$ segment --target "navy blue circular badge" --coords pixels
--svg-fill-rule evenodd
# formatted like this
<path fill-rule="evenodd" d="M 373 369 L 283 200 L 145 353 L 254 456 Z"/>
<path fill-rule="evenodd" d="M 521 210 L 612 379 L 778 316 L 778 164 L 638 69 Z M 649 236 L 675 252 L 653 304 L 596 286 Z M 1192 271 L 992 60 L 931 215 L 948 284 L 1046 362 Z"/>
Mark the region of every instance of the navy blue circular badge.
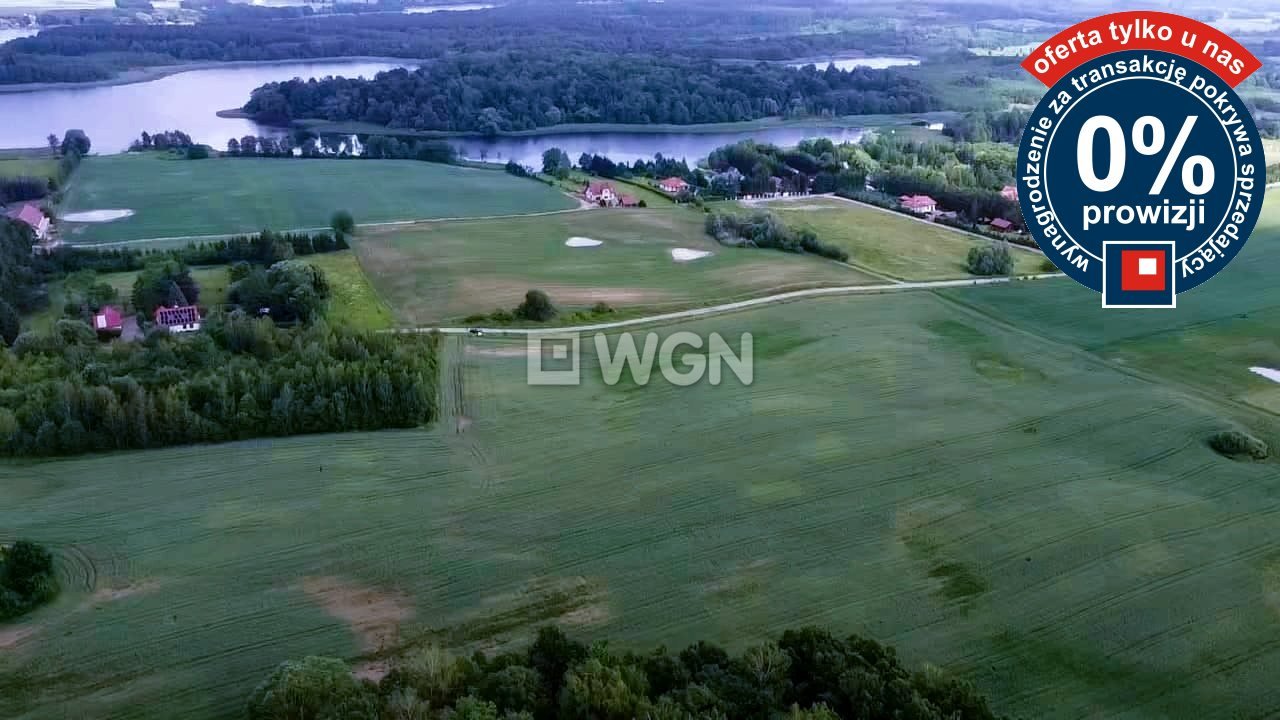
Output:
<path fill-rule="evenodd" d="M 1051 87 L 1032 114 L 1019 146 L 1017 192 L 1026 227 L 1052 262 L 1075 281 L 1104 294 L 1104 306 L 1173 307 L 1173 295 L 1201 284 L 1222 269 L 1242 249 L 1261 211 L 1266 175 L 1261 138 L 1243 101 L 1221 77 L 1185 57 L 1158 51 L 1132 51 L 1108 54 L 1080 65 Z"/>

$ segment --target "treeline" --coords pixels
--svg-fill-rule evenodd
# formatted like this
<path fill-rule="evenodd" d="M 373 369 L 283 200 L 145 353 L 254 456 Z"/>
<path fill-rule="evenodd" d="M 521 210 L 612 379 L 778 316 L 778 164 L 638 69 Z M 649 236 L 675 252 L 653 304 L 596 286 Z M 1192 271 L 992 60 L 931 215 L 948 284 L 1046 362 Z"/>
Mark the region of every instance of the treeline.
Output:
<path fill-rule="evenodd" d="M 673 655 L 664 646 L 647 653 L 614 650 L 604 641 L 588 646 L 569 638 L 558 628 L 544 627 L 525 651 L 457 658 L 436 647 L 423 648 L 395 661 L 391 670 L 377 685 L 353 678 L 350 668 L 341 660 L 316 656 L 280 664 L 251 694 L 246 708 L 248 720 L 347 718 L 382 720 L 440 717 L 458 720 L 551 720 L 718 719 L 751 720 L 994 720 L 998 718 L 975 687 L 932 668 L 913 672 L 904 666 L 892 648 L 853 634 L 845 639 L 813 626 L 789 631 L 734 655 L 712 642 L 700 641 Z"/>
<path fill-rule="evenodd" d="M 56 193 L 66 182 L 78 167 L 84 155 L 88 154 L 92 143 L 82 130 L 68 130 L 60 142 L 55 134 L 50 134 L 47 139 L 51 153 L 57 156 L 58 160 L 54 174 L 49 176 L 12 176 L 0 177 L 0 205 L 4 204 L 42 199 L 52 193 Z"/>
<path fill-rule="evenodd" d="M 173 149 L 186 149 L 196 144 L 187 133 L 177 130 L 150 133 L 143 131 L 138 139 L 131 142 L 128 150 L 134 152 L 155 150 L 162 151 Z"/>
<path fill-rule="evenodd" d="M 228 140 L 224 155 L 243 157 L 280 157 L 323 158 L 327 157 L 377 159 L 408 159 L 449 164 L 457 163 L 457 150 L 450 143 L 440 140 L 403 140 L 394 136 L 376 135 L 367 136 L 357 153 L 342 138 L 332 135 L 317 136 L 305 131 L 298 131 L 293 134 L 276 137 L 248 135 Z"/>
<path fill-rule="evenodd" d="M 366 122 L 395 128 L 492 134 L 571 123 L 674 124 L 737 122 L 781 115 L 800 117 L 877 113 L 908 113 L 936 109 L 937 103 L 921 82 L 891 70 L 794 69 L 783 65 L 725 64 L 666 56 L 641 57 L 544 49 L 443 58 L 412 72 L 402 69 L 378 74 L 374 79 L 328 78 L 271 83 L 255 90 L 243 109 L 260 122 L 282 123 L 301 118 Z"/>
<path fill-rule="evenodd" d="M 827 55 L 855 47 L 872 54 L 920 54 L 938 49 L 937 33 L 925 27 L 903 26 L 890 34 L 877 27 L 855 32 L 839 27 L 815 34 L 812 11 L 797 12 L 787 7 L 750 7 L 724 0 L 696 4 L 655 6 L 632 4 L 623 13 L 615 6 L 576 5 L 569 11 L 558 3 L 507 4 L 500 11 L 323 15 L 312 13 L 310 8 L 265 8 L 219 3 L 198 26 L 119 24 L 104 22 L 73 25 L 92 13 L 65 13 L 40 24 L 48 28 L 35 37 L 18 39 L 0 48 L 0 83 L 92 81 L 106 79 L 127 68 L 188 62 L 303 59 L 348 56 L 386 56 L 431 60 L 449 55 L 523 49 L 673 55 L 705 59 L 722 58 L 776 60 Z"/>
<path fill-rule="evenodd" d="M 847 263 L 849 254 L 843 249 L 820 240 L 812 231 L 806 228 L 791 229 L 770 211 L 755 211 L 745 216 L 729 213 L 712 213 L 706 216 L 705 231 L 723 245 L 738 247 L 750 247 L 769 248 L 795 253 L 805 252 Z"/>
<path fill-rule="evenodd" d="M 828 139 L 803 140 L 796 148 L 784 148 L 748 140 L 720 147 L 710 153 L 707 164 L 715 173 L 708 178 L 708 186 L 713 194 L 725 197 L 736 197 L 741 194 L 753 195 L 780 192 L 827 192 L 862 189 L 873 165 L 856 151 L 857 145 L 837 146 Z"/>
<path fill-rule="evenodd" d="M 342 234 L 325 232 L 276 232 L 266 229 L 256 234 L 235 236 L 225 239 L 192 243 L 180 248 L 146 249 L 123 247 L 101 249 L 61 246 L 45 256 L 45 262 L 54 273 L 67 274 L 83 270 L 91 270 L 101 273 L 136 271 L 153 259 L 168 259 L 188 265 L 220 265 L 244 262 L 268 265 L 298 256 L 332 252 L 349 249 L 349 243 Z"/>
<path fill-rule="evenodd" d="M 943 133 L 960 141 L 974 143 L 994 142 L 1016 144 L 1020 142 L 1022 133 L 1029 121 L 1031 112 L 1027 109 L 1012 109 L 995 112 L 976 112 L 968 113 L 949 123 L 943 128 Z"/>
<path fill-rule="evenodd" d="M 1020 209 L 1017 202 L 1001 196 L 1000 188 L 1014 183 L 1013 171 L 1016 160 L 1016 148 L 1010 145 L 987 143 L 945 143 L 929 141 L 917 141 L 881 135 L 863 145 L 863 149 L 878 164 L 869 179 L 880 192 L 892 196 L 921 194 L 933 197 L 943 209 L 954 211 L 973 222 L 986 218 L 1000 217 L 1021 223 Z"/>
<path fill-rule="evenodd" d="M 268 318 L 255 319 L 239 313 L 213 313 L 205 319 L 204 332 L 181 338 L 152 333 L 145 342 L 101 346 L 88 324 L 60 319 L 51 333 L 22 333 L 11 350 L 0 350 L 0 455 L 47 456 L 311 433 L 417 427 L 436 418 L 436 343 L 434 337 L 366 334 L 316 323 L 281 330 Z"/>

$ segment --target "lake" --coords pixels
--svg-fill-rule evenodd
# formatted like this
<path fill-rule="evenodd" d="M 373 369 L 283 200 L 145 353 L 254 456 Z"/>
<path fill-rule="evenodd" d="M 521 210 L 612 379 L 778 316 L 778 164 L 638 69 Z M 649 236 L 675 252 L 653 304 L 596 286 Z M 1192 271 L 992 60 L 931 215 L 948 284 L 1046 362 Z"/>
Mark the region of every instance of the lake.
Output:
<path fill-rule="evenodd" d="M 52 132 L 60 137 L 66 128 L 84 128 L 97 152 L 115 152 L 124 150 L 142 131 L 183 130 L 196 140 L 223 149 L 228 139 L 248 134 L 278 135 L 285 131 L 263 127 L 249 120 L 218 118 L 216 111 L 243 106 L 253 89 L 268 82 L 333 75 L 373 77 L 376 73 L 402 66 L 388 62 L 327 61 L 251 65 L 193 70 L 153 80 L 123 85 L 0 93 L 0 148 L 44 147 L 47 135 Z"/>
<path fill-rule="evenodd" d="M 523 137 L 475 138 L 459 138 L 450 141 L 465 158 L 475 160 L 483 159 L 502 162 L 513 159 L 520 164 L 541 168 L 543 151 L 553 146 L 563 149 L 574 163 L 583 152 L 607 156 L 615 162 L 633 162 L 638 159 L 651 160 L 656 152 L 675 159 L 685 158 L 692 165 L 718 147 L 748 138 L 785 147 L 797 145 L 802 140 L 821 137 L 829 138 L 836 142 L 857 142 L 865 134 L 862 129 L 815 124 L 811 126 L 791 126 L 739 131 L 706 133 L 686 132 L 647 133 L 643 132 L 571 133 Z"/>
<path fill-rule="evenodd" d="M 822 71 L 833 65 L 839 70 L 846 71 L 861 67 L 876 69 L 884 69 L 892 67 L 920 65 L 920 59 L 905 57 L 877 56 L 875 57 L 842 58 L 794 63 L 789 63 L 789 67 L 800 68 L 810 65 L 815 65 L 818 70 Z"/>

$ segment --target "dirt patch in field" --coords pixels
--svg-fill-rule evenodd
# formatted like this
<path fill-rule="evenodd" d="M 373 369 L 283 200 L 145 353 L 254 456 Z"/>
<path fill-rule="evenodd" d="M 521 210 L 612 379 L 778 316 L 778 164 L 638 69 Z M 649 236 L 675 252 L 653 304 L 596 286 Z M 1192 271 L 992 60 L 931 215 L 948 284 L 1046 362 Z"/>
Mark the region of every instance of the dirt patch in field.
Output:
<path fill-rule="evenodd" d="M 400 625 L 414 616 L 408 597 L 398 593 L 379 591 L 354 584 L 332 576 L 308 577 L 302 581 L 302 590 L 331 616 L 348 624 L 359 638 L 363 650 L 369 652 L 393 645 L 398 641 Z"/>
<path fill-rule="evenodd" d="M 377 660 L 359 663 L 353 666 L 351 675 L 358 680 L 365 680 L 375 684 L 380 683 L 383 678 L 390 672 L 391 668 L 390 662 L 385 660 Z"/>
<path fill-rule="evenodd" d="M 36 624 L 27 624 L 0 628 L 0 650 L 7 650 L 15 647 L 28 638 L 36 634 L 43 626 Z"/>
<path fill-rule="evenodd" d="M 114 588 L 106 587 L 97 589 L 87 600 L 87 604 L 95 605 L 124 599 L 136 595 L 153 591 L 161 585 L 157 580 L 149 579 Z"/>

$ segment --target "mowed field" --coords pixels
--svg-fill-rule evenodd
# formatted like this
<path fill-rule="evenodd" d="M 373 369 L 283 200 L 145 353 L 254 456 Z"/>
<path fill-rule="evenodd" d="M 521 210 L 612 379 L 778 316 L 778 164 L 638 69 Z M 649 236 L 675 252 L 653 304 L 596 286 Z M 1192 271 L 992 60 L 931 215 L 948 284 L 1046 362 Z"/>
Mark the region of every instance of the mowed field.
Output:
<path fill-rule="evenodd" d="M 215 158 L 192 162 L 149 153 L 88 157 L 74 175 L 59 214 L 105 209 L 132 209 L 134 216 L 107 223 L 63 223 L 63 239 L 76 244 L 252 232 L 265 228 L 280 230 L 326 227 L 334 210 L 347 209 L 360 224 L 443 217 L 465 217 L 551 211 L 575 207 L 575 201 L 551 187 L 496 171 L 413 161 L 299 160 L 261 158 Z"/>
<path fill-rule="evenodd" d="M 750 206 L 767 209 L 777 214 L 791 226 L 810 228 L 822 239 L 846 250 L 850 256 L 850 263 L 899 280 L 919 281 L 969 277 L 966 266 L 967 253 L 971 247 L 990 241 L 935 224 L 921 222 L 896 213 L 836 198 L 815 197 L 755 203 Z M 1042 273 L 1043 255 L 1013 248 L 1014 274 Z"/>
<path fill-rule="evenodd" d="M 662 328 L 754 336 L 755 382 L 746 387 L 728 372 L 721 386 L 603 385 L 589 350 L 578 387 L 528 387 L 523 341 L 446 338 L 442 378 L 445 418 L 430 430 L 296 438 L 0 466 L 0 526 L 9 537 L 34 537 L 56 548 L 68 593 L 21 623 L 0 626 L 0 717 L 238 718 L 247 692 L 279 661 L 314 653 L 366 661 L 430 639 L 464 650 L 521 644 L 542 623 L 557 622 L 576 635 L 638 650 L 708 638 L 738 648 L 783 628 L 812 622 L 892 643 L 912 665 L 928 661 L 965 674 L 989 694 L 1000 711 L 1033 718 L 1275 717 L 1280 708 L 1273 681 L 1280 667 L 1280 505 L 1276 463 L 1230 462 L 1205 447 L 1207 434 L 1236 422 L 1277 444 L 1275 417 L 1138 377 L 1078 348 L 1000 323 L 941 294 L 912 292 L 787 304 Z"/>
<path fill-rule="evenodd" d="M 544 289 L 565 310 L 584 309 L 602 301 L 622 311 L 659 310 L 708 304 L 814 286 L 876 283 L 884 281 L 822 259 L 767 250 L 723 247 L 705 234 L 703 214 L 669 205 L 665 208 L 592 210 L 531 217 L 438 222 L 363 230 L 355 244 L 362 265 L 379 294 L 395 309 L 399 323 L 419 326 L 458 320 L 472 314 L 516 307 L 530 288 Z M 676 247 L 709 252 L 713 255 L 686 262 L 674 262 L 670 251 Z M 564 244 L 570 237 L 584 237 L 604 243 L 595 247 L 569 247 Z"/>

